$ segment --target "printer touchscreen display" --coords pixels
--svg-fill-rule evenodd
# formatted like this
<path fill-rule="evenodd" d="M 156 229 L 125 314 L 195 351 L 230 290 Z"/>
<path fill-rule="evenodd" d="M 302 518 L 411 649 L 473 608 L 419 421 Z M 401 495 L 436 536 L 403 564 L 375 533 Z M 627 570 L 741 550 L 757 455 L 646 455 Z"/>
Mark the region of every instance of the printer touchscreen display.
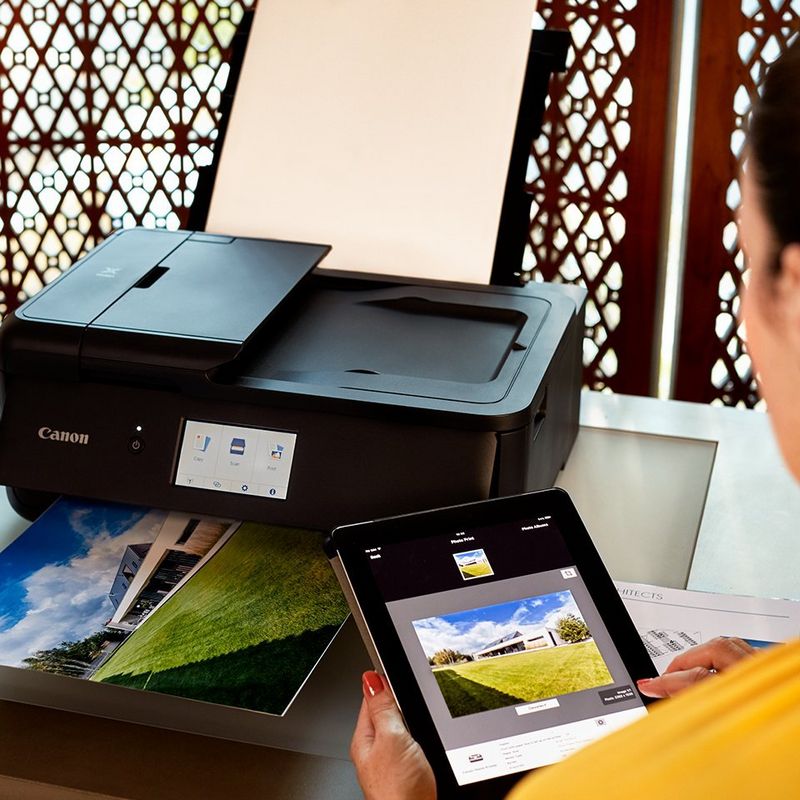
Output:
<path fill-rule="evenodd" d="M 187 420 L 184 428 L 175 480 L 175 485 L 241 494 L 250 494 L 275 499 L 286 499 L 297 434 L 286 432 Z"/>

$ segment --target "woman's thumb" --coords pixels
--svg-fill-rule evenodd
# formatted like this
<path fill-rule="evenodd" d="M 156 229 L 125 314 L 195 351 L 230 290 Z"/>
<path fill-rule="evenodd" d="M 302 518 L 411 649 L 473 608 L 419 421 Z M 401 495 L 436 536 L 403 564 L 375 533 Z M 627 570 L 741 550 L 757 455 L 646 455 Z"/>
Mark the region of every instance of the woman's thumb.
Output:
<path fill-rule="evenodd" d="M 365 672 L 363 678 L 367 708 L 377 736 L 388 735 L 408 735 L 400 712 L 384 678 L 376 672 Z"/>

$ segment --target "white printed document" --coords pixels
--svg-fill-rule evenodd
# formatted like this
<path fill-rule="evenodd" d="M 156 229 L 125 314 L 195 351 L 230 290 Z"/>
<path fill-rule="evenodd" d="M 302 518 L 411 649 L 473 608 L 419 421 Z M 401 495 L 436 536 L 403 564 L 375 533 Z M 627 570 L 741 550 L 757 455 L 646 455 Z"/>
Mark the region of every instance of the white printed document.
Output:
<path fill-rule="evenodd" d="M 800 636 L 800 602 L 795 601 L 700 592 L 634 583 L 616 581 L 615 585 L 659 673 L 663 673 L 674 658 L 685 650 L 719 636 L 739 637 L 758 649 Z"/>

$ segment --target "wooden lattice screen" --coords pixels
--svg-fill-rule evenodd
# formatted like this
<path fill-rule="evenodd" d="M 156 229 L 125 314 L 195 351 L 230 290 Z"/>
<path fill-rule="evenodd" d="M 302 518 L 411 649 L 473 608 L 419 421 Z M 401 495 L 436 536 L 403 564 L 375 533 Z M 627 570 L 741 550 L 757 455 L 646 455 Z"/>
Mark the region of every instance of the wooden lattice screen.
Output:
<path fill-rule="evenodd" d="M 584 382 L 592 388 L 647 395 L 651 391 L 664 153 L 673 3 L 648 0 L 540 0 L 539 12 L 549 27 L 570 29 L 575 45 L 566 76 L 556 76 L 551 85 L 552 101 L 545 117 L 544 134 L 535 144 L 529 170 L 529 188 L 533 195 L 530 236 L 522 273 L 523 279 L 560 280 L 587 286 L 589 295 L 584 353 Z"/>
<path fill-rule="evenodd" d="M 793 0 L 706 0 L 703 4 L 692 169 L 682 321 L 678 355 L 675 394 L 680 399 L 753 407 L 759 403 L 752 367 L 736 316 L 739 307 L 738 288 L 744 264 L 737 238 L 735 216 L 740 200 L 738 174 L 742 159 L 747 117 L 767 66 L 776 59 L 800 28 L 800 2 Z"/>
<path fill-rule="evenodd" d="M 227 78 L 226 52 L 249 0 L 194 0 L 185 3 L 154 0 L 1 0 L 0 5 L 0 261 L 0 315 L 12 310 L 115 228 L 137 224 L 175 228 L 184 223 L 193 198 L 198 167 L 211 162 L 221 90 Z"/>

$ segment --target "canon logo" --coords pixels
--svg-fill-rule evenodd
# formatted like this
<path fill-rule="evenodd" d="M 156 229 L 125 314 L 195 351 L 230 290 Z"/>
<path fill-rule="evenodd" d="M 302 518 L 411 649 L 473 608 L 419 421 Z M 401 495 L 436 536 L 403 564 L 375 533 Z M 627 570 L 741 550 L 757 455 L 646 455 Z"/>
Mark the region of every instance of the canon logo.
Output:
<path fill-rule="evenodd" d="M 80 433 L 54 430 L 45 426 L 38 429 L 38 437 L 42 439 L 47 440 L 77 444 L 85 445 L 89 443 L 89 435 L 85 433 Z"/>

